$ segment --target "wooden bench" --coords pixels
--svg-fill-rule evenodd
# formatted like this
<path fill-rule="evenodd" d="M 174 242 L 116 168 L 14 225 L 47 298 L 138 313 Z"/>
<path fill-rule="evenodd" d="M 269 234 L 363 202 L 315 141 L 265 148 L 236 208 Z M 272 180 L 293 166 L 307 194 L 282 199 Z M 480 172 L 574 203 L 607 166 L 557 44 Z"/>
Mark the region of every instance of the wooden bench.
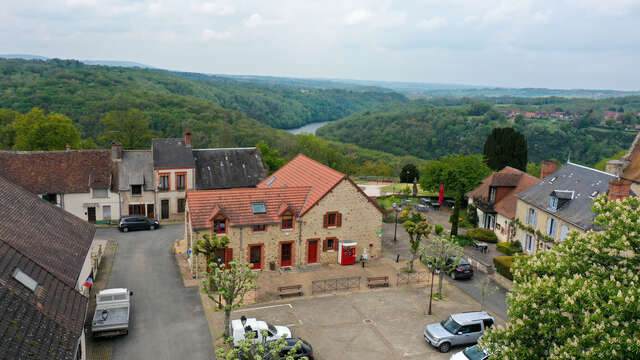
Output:
<path fill-rule="evenodd" d="M 369 277 L 367 278 L 368 286 L 369 288 L 376 287 L 388 287 L 389 285 L 389 277 L 387 276 L 381 276 L 377 277 Z"/>
<path fill-rule="evenodd" d="M 303 296 L 302 288 L 302 285 L 298 284 L 296 285 L 284 286 L 278 287 L 278 291 L 279 291 L 281 297 L 291 295 Z"/>

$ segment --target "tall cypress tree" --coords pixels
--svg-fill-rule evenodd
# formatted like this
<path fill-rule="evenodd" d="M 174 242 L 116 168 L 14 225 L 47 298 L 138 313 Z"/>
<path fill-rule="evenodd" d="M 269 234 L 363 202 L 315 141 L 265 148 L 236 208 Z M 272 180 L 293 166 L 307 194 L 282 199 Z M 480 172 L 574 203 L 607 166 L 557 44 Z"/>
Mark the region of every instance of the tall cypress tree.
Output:
<path fill-rule="evenodd" d="M 525 136 L 521 133 L 512 128 L 494 128 L 492 132 L 488 137 L 484 145 L 484 154 L 486 163 L 492 170 L 497 171 L 507 166 L 509 166 L 526 172 L 527 156 L 527 142 Z"/>

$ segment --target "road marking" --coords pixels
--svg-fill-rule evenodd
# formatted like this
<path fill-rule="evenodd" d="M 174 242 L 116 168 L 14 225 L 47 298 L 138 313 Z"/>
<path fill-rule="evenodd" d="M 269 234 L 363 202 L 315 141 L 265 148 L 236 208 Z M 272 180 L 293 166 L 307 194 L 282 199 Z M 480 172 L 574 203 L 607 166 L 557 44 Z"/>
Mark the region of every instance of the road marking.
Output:
<path fill-rule="evenodd" d="M 232 311 L 233 312 L 237 312 L 248 311 L 265 309 L 278 307 L 285 306 L 289 306 L 291 310 L 294 307 L 289 303 L 286 304 L 281 304 L 268 306 L 251 308 L 240 309 Z"/>

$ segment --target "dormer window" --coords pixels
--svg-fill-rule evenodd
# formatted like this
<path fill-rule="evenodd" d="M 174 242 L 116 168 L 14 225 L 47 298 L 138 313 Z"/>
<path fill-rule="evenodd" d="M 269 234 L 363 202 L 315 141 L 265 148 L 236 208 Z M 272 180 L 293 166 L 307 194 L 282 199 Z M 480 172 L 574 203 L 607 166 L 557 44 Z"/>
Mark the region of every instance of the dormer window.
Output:
<path fill-rule="evenodd" d="M 491 203 L 495 202 L 496 194 L 496 189 L 495 187 L 491 187 L 490 189 L 489 200 Z"/>
<path fill-rule="evenodd" d="M 252 208 L 253 214 L 266 214 L 266 210 L 265 203 L 263 202 L 256 202 L 251 204 Z"/>
<path fill-rule="evenodd" d="M 216 218 L 213 223 L 213 227 L 214 233 L 219 234 L 226 234 L 226 218 Z"/>
<path fill-rule="evenodd" d="M 282 216 L 281 229 L 292 229 L 293 227 L 293 216 L 288 214 L 286 214 Z"/>
<path fill-rule="evenodd" d="M 556 211 L 558 208 L 558 199 L 557 197 L 552 195 L 553 196 L 550 196 L 549 208 L 554 211 Z"/>

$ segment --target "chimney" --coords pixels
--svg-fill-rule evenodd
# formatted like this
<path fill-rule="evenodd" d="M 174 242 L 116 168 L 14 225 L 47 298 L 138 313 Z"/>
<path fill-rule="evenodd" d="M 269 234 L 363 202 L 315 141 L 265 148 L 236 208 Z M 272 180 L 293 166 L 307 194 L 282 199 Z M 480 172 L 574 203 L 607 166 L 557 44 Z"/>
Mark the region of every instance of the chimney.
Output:
<path fill-rule="evenodd" d="M 188 129 L 186 129 L 184 134 L 185 140 L 185 144 L 188 146 L 192 145 L 191 144 L 191 131 Z"/>
<path fill-rule="evenodd" d="M 619 160 L 609 160 L 611 161 L 607 161 L 605 169 L 606 172 L 613 175 L 617 177 L 621 176 L 624 170 L 626 163 L 625 161 Z"/>
<path fill-rule="evenodd" d="M 114 161 L 117 160 L 121 160 L 122 158 L 122 145 L 118 143 L 113 142 L 111 145 L 112 160 Z"/>
<path fill-rule="evenodd" d="M 630 196 L 631 181 L 619 179 L 609 180 L 609 188 L 608 195 L 610 200 L 613 201 L 621 200 Z"/>
<path fill-rule="evenodd" d="M 541 174 L 539 178 L 544 179 L 554 172 L 558 169 L 558 164 L 554 161 L 550 161 L 546 160 L 542 162 L 541 167 Z"/>
<path fill-rule="evenodd" d="M 70 144 L 66 144 L 66 151 L 70 151 L 71 149 L 71 145 Z"/>

